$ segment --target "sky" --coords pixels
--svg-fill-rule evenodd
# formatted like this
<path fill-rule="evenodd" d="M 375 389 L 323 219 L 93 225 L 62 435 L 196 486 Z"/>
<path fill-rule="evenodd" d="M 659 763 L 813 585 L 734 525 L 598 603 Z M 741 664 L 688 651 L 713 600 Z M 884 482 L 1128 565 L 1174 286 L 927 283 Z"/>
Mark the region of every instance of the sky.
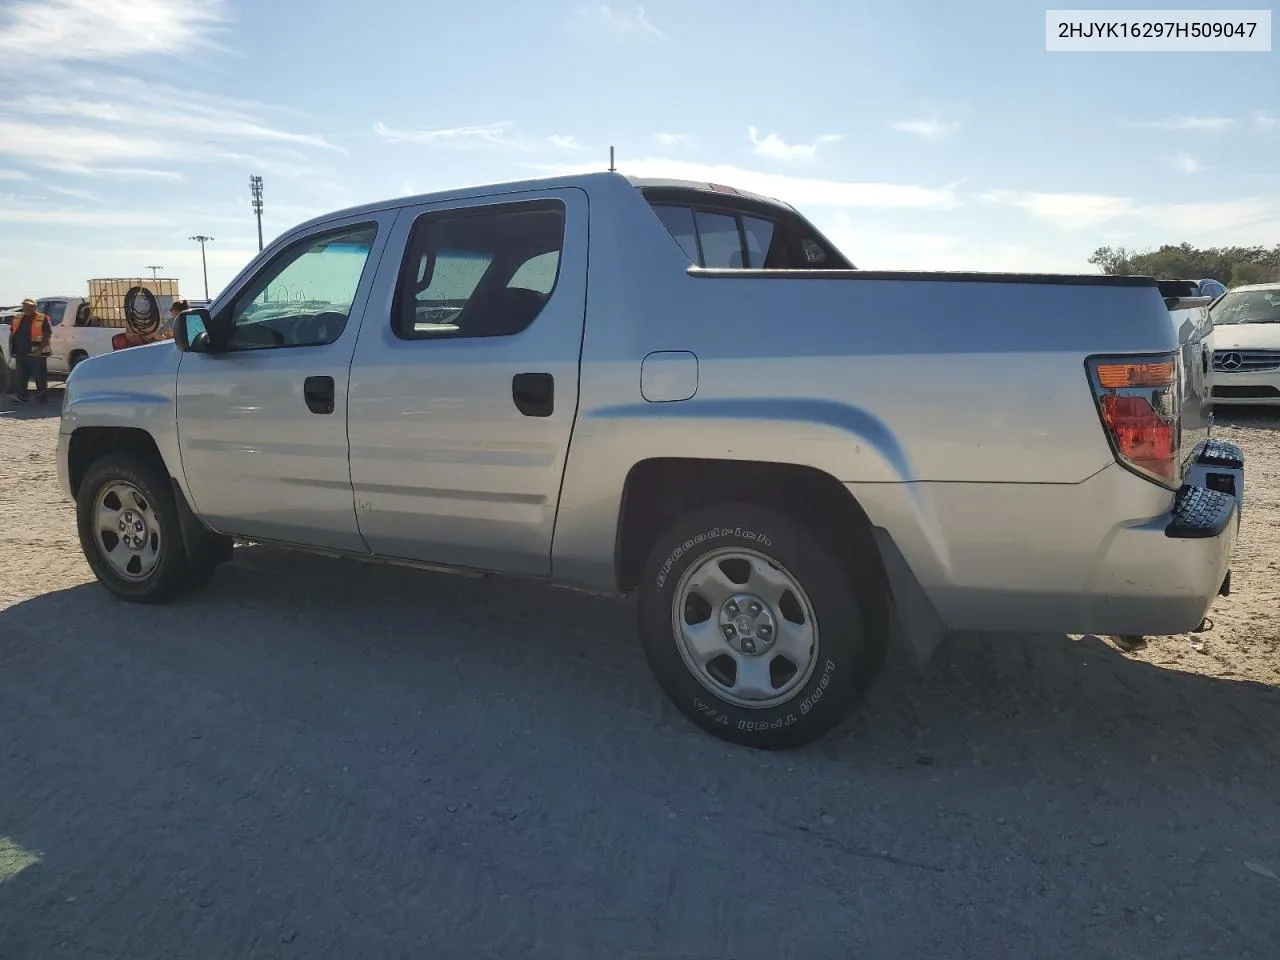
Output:
<path fill-rule="evenodd" d="M 258 251 L 248 177 L 263 177 L 266 242 L 304 219 L 357 203 L 458 187 L 607 168 L 611 144 L 623 173 L 717 181 L 792 202 L 860 268 L 1095 272 L 1086 260 L 1097 246 L 1280 244 L 1280 43 L 1267 53 L 1046 53 L 1044 4 L 1006 0 L 789 0 L 648 0 L 642 5 L 571 0 L 490 0 L 461 4 L 379 0 L 0 0 L 0 306 L 31 296 L 82 295 L 92 277 L 177 276 L 184 296 L 204 296 L 198 235 L 207 235 L 209 293 L 214 296 Z M 1165 2 L 1162 8 L 1238 8 L 1240 4 Z"/>

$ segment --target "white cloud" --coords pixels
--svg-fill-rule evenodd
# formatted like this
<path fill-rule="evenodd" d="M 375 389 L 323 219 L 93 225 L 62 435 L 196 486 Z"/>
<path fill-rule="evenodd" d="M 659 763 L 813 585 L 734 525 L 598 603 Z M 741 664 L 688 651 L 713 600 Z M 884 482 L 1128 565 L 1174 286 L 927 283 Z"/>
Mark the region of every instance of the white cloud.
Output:
<path fill-rule="evenodd" d="M 659 157 L 619 161 L 619 173 L 642 178 L 686 180 L 732 186 L 749 192 L 776 198 L 796 206 L 948 209 L 959 204 L 951 187 L 938 188 L 901 184 L 829 180 L 755 171 L 729 165 L 711 165 Z M 540 168 L 550 173 L 576 174 L 600 171 L 599 164 L 575 164 L 571 165 L 548 165 Z"/>
<path fill-rule="evenodd" d="M 70 172 L 87 172 L 99 165 L 121 161 L 176 159 L 186 156 L 187 150 L 166 138 L 129 136 L 127 130 L 118 132 L 75 126 L 54 126 L 25 121 L 0 119 L 0 152 L 27 160 L 48 168 Z"/>
<path fill-rule="evenodd" d="M 582 150 L 582 146 L 574 137 L 566 135 L 551 135 L 544 140 L 527 137 L 516 131 L 512 122 L 506 121 L 496 123 L 422 130 L 402 130 L 391 128 L 379 120 L 374 127 L 374 132 L 389 143 L 414 143 L 451 149 L 471 150 L 492 148 L 529 152 L 543 150 L 549 146 L 562 150 Z"/>
<path fill-rule="evenodd" d="M 254 114 L 233 117 L 230 103 L 218 104 L 215 99 L 159 85 L 150 85 L 151 101 L 143 103 L 141 86 L 120 81 L 95 101 L 45 93 L 30 94 L 8 102 L 9 117 L 0 116 L 0 152 L 60 172 L 131 180 L 184 179 L 172 166 L 181 163 L 231 162 L 251 164 L 286 177 L 323 175 L 296 147 L 322 148 L 345 153 L 320 137 L 278 130 Z M 239 144 L 256 144 L 257 154 L 233 149 Z"/>
<path fill-rule="evenodd" d="M 1154 121 L 1148 121 L 1144 125 L 1160 129 L 1184 131 L 1213 132 L 1219 132 L 1229 129 L 1235 125 L 1236 120 L 1226 117 L 1211 117 L 1177 116 L 1170 118 Z"/>
<path fill-rule="evenodd" d="M 660 132 L 654 135 L 654 139 L 660 144 L 667 147 L 677 147 L 691 143 L 693 138 L 689 134 L 665 132 Z"/>
<path fill-rule="evenodd" d="M 1263 113 L 1258 115 L 1255 119 L 1256 124 L 1263 129 L 1273 129 L 1280 126 L 1280 116 Z"/>
<path fill-rule="evenodd" d="M 1130 199 L 1097 194 L 1071 193 L 1026 192 L 1004 190 L 992 190 L 982 194 L 982 199 L 990 203 L 1017 207 L 1037 218 L 1047 220 L 1064 231 L 1077 231 L 1091 228 L 1108 221 L 1133 212 L 1137 207 Z"/>
<path fill-rule="evenodd" d="M 754 153 L 774 159 L 786 160 L 807 159 L 814 156 L 820 144 L 834 142 L 841 139 L 841 135 L 831 134 L 819 136 L 813 142 L 806 144 L 789 144 L 776 134 L 770 133 L 760 138 L 756 126 L 750 126 L 747 134 L 754 147 Z"/>
<path fill-rule="evenodd" d="M 536 149 L 536 143 L 511 133 L 512 123 L 508 121 L 489 124 L 411 131 L 392 129 L 379 120 L 374 127 L 375 133 L 388 142 L 415 143 L 458 149 L 470 149 L 495 147 L 527 151 Z"/>
<path fill-rule="evenodd" d="M 337 147 L 317 135 L 293 133 L 274 128 L 251 114 L 247 116 L 240 107 L 211 104 L 198 97 L 190 97 L 170 87 L 148 88 L 146 99 L 91 100 L 47 94 L 31 94 L 11 104 L 11 108 L 29 116 L 70 118 L 102 122 L 118 128 L 161 130 L 168 132 L 187 131 L 207 140 L 253 140 L 300 145 L 340 151 Z"/>
<path fill-rule="evenodd" d="M 895 122 L 891 127 L 900 132 L 909 133 L 930 140 L 938 140 L 943 139 L 955 133 L 960 127 L 960 122 L 945 122 L 935 119 L 914 119 Z"/>
<path fill-rule="evenodd" d="M 0 222 L 83 226 L 113 228 L 166 225 L 172 222 L 167 216 L 143 211 L 115 211 L 37 208 L 17 206 L 0 206 Z"/>
<path fill-rule="evenodd" d="M 1199 161 L 1188 153 L 1181 151 L 1173 155 L 1172 162 L 1182 173 L 1191 174 L 1196 172 L 1201 169 Z"/>
<path fill-rule="evenodd" d="M 816 226 L 861 270 L 914 270 L 1007 272 L 1061 272 L 1086 271 L 1090 269 L 1083 257 L 1067 251 L 1039 249 L 1022 238 L 1009 238 L 1006 242 L 992 243 L 961 234 L 900 231 L 892 226 L 868 222 L 862 215 L 856 219 L 845 211 L 819 212 L 812 217 Z"/>
<path fill-rule="evenodd" d="M 100 178 L 128 181 L 152 181 L 156 180 L 179 181 L 184 179 L 183 175 L 176 171 L 137 167 L 103 167 L 71 172 L 83 172 L 95 177 Z"/>
<path fill-rule="evenodd" d="M 7 169 L 0 169 L 0 181 L 27 181 L 31 180 L 30 175 L 22 171 Z"/>
<path fill-rule="evenodd" d="M 61 60 L 97 61 L 139 57 L 155 53 L 176 53 L 207 45 L 212 32 L 225 23 L 223 0 L 17 0 L 0 9 L 0 61 L 16 64 L 31 60 L 46 64 Z"/>
<path fill-rule="evenodd" d="M 102 202 L 100 197 L 90 191 L 78 188 L 71 188 L 55 186 L 49 186 L 48 188 L 51 192 L 76 199 L 86 200 L 94 203 Z"/>
<path fill-rule="evenodd" d="M 1220 202 L 1160 203 L 1141 204 L 1129 198 L 1103 195 L 1054 193 L 1023 193 L 995 190 L 983 195 L 989 202 L 1014 206 L 1067 232 L 1077 232 L 1115 223 L 1126 224 L 1154 243 L 1187 241 L 1208 244 L 1273 245 L 1280 232 L 1280 199 L 1260 197 Z"/>
<path fill-rule="evenodd" d="M 615 33 L 626 34 L 645 34 L 660 38 L 666 35 L 648 19 L 642 6 L 633 6 L 629 11 L 606 4 L 581 5 L 577 11 L 579 19 Z"/>

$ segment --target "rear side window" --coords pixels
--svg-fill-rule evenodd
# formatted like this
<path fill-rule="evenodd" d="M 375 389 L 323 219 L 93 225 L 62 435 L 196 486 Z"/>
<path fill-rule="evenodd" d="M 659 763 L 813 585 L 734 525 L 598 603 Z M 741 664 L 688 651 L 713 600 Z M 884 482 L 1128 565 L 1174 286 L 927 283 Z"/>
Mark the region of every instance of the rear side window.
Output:
<path fill-rule="evenodd" d="M 61 324 L 64 318 L 67 307 L 67 301 L 63 300 L 49 300 L 39 302 L 37 306 L 38 311 L 47 315 L 51 326 L 57 326 Z"/>
<path fill-rule="evenodd" d="M 679 206 L 659 205 L 654 207 L 655 212 L 690 260 L 701 265 L 702 258 L 698 243 L 697 230 L 692 209 Z"/>
<path fill-rule="evenodd" d="M 743 217 L 741 221 L 747 245 L 748 267 L 753 268 L 762 268 L 766 257 L 771 247 L 775 230 L 775 225 L 772 221 L 753 217 Z"/>
<path fill-rule="evenodd" d="M 422 215 L 415 223 L 410 235 L 398 285 L 392 322 L 395 334 L 403 339 L 469 338 L 516 335 L 531 326 L 555 291 L 564 239 L 565 211 L 560 201 L 531 201 Z"/>
<path fill-rule="evenodd" d="M 690 260 L 699 266 L 711 269 L 853 269 L 842 256 L 815 237 L 802 219 L 797 217 L 776 219 L 746 211 L 695 202 L 689 205 L 664 199 L 651 202 L 652 209 Z"/>
<path fill-rule="evenodd" d="M 738 225 L 738 218 L 730 215 L 697 211 L 695 215 L 695 222 L 702 251 L 702 265 L 711 268 L 741 268 L 745 265 Z"/>

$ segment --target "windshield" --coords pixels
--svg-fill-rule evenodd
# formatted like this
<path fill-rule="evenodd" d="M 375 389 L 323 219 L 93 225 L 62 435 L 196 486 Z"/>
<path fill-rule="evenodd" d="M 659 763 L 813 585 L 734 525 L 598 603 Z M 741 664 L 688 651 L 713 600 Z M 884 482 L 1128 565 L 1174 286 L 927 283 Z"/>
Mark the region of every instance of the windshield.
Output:
<path fill-rule="evenodd" d="M 37 307 L 38 311 L 48 316 L 50 321 L 51 326 L 57 326 L 62 322 L 67 306 L 67 300 L 46 300 L 38 302 Z"/>
<path fill-rule="evenodd" d="M 1243 291 L 1227 293 L 1210 309 L 1211 321 L 1216 325 L 1250 323 L 1280 323 L 1280 289 L 1274 290 Z"/>

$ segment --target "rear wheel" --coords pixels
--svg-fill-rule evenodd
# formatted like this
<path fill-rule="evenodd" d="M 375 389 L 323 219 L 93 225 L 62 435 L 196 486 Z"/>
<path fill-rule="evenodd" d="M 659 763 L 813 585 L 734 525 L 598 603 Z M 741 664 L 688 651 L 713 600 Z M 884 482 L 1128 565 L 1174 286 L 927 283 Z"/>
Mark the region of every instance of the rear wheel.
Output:
<path fill-rule="evenodd" d="M 150 459 L 127 450 L 110 453 L 89 468 L 77 496 L 78 531 L 84 555 L 99 582 L 117 596 L 134 603 L 161 603 L 197 587 L 211 576 L 213 567 L 192 567 L 186 556 L 177 506 L 167 477 Z"/>
<path fill-rule="evenodd" d="M 67 375 L 68 377 L 78 364 L 87 358 L 87 354 L 82 351 L 78 351 L 71 354 L 68 361 Z"/>
<path fill-rule="evenodd" d="M 727 741 L 762 748 L 794 747 L 814 740 L 829 732 L 856 706 L 879 666 L 883 638 L 869 634 L 866 585 L 860 583 L 812 533 L 779 512 L 751 504 L 714 507 L 680 519 L 659 537 L 648 559 L 639 597 L 640 629 L 646 655 L 658 681 L 673 703 L 700 727 Z"/>

